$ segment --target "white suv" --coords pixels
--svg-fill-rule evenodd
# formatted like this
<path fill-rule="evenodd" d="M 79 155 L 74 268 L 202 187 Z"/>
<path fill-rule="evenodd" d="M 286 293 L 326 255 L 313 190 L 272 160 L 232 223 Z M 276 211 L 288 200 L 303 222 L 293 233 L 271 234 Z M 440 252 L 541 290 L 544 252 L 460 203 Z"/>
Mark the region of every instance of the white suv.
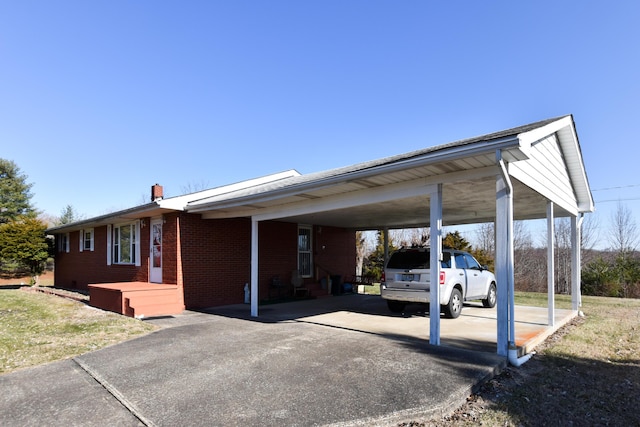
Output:
<path fill-rule="evenodd" d="M 464 301 L 481 300 L 484 306 L 490 308 L 496 305 L 496 278 L 485 266 L 481 266 L 471 254 L 460 250 L 443 249 L 439 280 L 440 290 L 440 303 L 445 316 L 456 319 L 460 314 Z M 386 299 L 389 309 L 393 312 L 402 312 L 407 303 L 430 303 L 430 248 L 418 247 L 416 248 L 402 248 L 392 254 L 385 268 L 381 282 L 381 297 Z"/>

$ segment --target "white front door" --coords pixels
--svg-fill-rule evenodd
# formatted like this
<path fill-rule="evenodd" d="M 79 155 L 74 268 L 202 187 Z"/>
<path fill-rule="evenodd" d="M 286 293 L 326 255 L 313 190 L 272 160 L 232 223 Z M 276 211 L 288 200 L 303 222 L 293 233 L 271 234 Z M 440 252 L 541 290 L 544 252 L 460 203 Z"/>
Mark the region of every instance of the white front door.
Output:
<path fill-rule="evenodd" d="M 150 252 L 151 256 L 150 265 L 150 282 L 155 283 L 162 283 L 162 223 L 163 223 L 162 219 L 156 219 L 151 221 L 150 246 L 151 244 Z"/>

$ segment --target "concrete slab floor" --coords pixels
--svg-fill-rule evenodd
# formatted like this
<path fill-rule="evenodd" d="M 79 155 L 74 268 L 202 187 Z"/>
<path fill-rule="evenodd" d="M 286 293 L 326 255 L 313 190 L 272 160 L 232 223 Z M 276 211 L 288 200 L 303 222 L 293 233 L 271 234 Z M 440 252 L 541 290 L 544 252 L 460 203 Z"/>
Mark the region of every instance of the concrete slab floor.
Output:
<path fill-rule="evenodd" d="M 373 295 L 348 294 L 341 296 L 331 296 L 323 298 L 260 306 L 257 321 L 268 322 L 295 321 L 386 336 L 404 337 L 407 339 L 425 341 L 429 341 L 429 314 L 427 305 L 409 304 L 402 314 L 390 313 L 383 298 Z M 482 307 L 481 303 L 466 303 L 458 319 L 448 319 L 441 316 L 441 345 L 487 352 L 497 352 L 497 310 Z M 548 326 L 548 308 L 515 306 L 515 338 L 520 354 L 529 353 L 541 342 L 573 318 L 577 313 L 571 310 L 555 309 L 554 326 Z M 215 308 L 205 311 L 221 315 L 251 319 L 249 306 L 242 304 Z"/>

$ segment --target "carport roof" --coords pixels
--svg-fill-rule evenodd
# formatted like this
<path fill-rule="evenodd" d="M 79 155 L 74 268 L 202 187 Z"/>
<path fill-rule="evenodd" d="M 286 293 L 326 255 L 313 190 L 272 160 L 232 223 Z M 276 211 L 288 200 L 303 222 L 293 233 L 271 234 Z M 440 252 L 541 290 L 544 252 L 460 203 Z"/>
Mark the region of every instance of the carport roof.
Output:
<path fill-rule="evenodd" d="M 560 188 L 555 188 L 559 183 L 546 182 L 528 171 L 508 168 L 521 179 L 514 181 L 514 214 L 516 219 L 545 218 L 548 200 L 557 204 L 556 216 L 566 216 L 593 211 L 593 204 L 572 115 L 545 120 L 510 129 L 355 165 L 289 178 L 189 202 L 186 211 L 202 213 L 205 218 L 253 217 L 260 219 L 276 219 L 301 223 L 341 226 L 358 229 L 395 228 L 428 225 L 429 218 L 428 185 L 443 182 L 443 222 L 448 225 L 494 221 L 495 215 L 495 178 L 500 172 L 496 157 L 497 149 L 509 166 L 534 162 L 540 150 L 545 149 L 543 155 L 554 156 L 559 169 Z M 549 154 L 541 141 L 548 141 L 556 149 Z"/>
<path fill-rule="evenodd" d="M 360 229 L 396 228 L 425 226 L 429 225 L 429 188 L 435 184 L 443 184 L 443 221 L 445 225 L 489 222 L 495 219 L 496 177 L 501 172 L 495 154 L 500 152 L 514 184 L 514 219 L 545 218 L 548 200 L 556 204 L 555 216 L 568 216 L 593 211 L 594 207 L 573 118 L 569 115 L 541 121 L 506 130 L 331 170 L 303 175 L 291 170 L 239 183 L 163 200 L 67 225 L 53 228 L 49 232 L 63 232 L 123 220 L 152 216 L 176 210 L 202 214 L 205 219 L 248 217 Z M 555 164 L 555 170 L 535 172 L 548 164 Z"/>

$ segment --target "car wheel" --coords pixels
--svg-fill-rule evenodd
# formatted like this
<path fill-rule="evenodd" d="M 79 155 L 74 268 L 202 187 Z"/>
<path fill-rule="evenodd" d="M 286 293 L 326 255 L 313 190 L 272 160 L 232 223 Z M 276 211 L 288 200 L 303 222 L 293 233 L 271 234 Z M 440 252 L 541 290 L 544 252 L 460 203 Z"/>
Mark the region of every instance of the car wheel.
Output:
<path fill-rule="evenodd" d="M 387 300 L 387 304 L 390 311 L 396 313 L 401 313 L 403 312 L 406 305 L 406 303 L 398 301 L 391 300 Z"/>
<path fill-rule="evenodd" d="M 460 291 L 455 287 L 452 291 L 450 299 L 448 304 L 444 306 L 444 312 L 446 317 L 451 318 L 456 318 L 460 315 L 462 308 L 463 303 L 462 299 L 462 295 Z"/>
<path fill-rule="evenodd" d="M 491 283 L 488 291 L 487 298 L 482 300 L 483 306 L 486 308 L 493 308 L 496 304 L 497 296 L 496 291 L 496 287 L 495 283 Z"/>

